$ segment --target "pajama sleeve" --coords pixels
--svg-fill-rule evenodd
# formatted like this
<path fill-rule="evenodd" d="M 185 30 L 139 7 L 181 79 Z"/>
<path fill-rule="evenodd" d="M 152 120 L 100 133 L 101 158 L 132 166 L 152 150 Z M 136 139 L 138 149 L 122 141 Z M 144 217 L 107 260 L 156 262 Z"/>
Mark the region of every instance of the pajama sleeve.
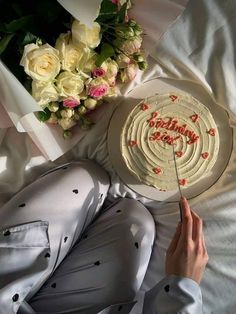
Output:
<path fill-rule="evenodd" d="M 188 278 L 172 275 L 168 276 L 161 281 L 149 291 L 145 294 L 143 314 L 178 314 L 202 314 L 202 296 L 200 286 L 193 280 Z"/>

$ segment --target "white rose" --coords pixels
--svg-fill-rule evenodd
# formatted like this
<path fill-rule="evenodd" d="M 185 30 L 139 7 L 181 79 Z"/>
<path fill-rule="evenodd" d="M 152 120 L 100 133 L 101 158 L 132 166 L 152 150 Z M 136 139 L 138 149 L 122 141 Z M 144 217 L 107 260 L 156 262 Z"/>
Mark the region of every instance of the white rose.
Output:
<path fill-rule="evenodd" d="M 54 113 L 58 111 L 59 107 L 59 104 L 57 102 L 53 102 L 48 105 L 48 109 L 52 112 L 54 112 Z"/>
<path fill-rule="evenodd" d="M 134 63 L 130 64 L 129 63 L 128 67 L 121 71 L 120 78 L 121 76 L 121 80 L 124 84 L 125 83 L 129 81 L 132 81 L 136 76 L 138 69 L 138 65 Z"/>
<path fill-rule="evenodd" d="M 58 101 L 59 97 L 58 93 L 53 83 L 51 82 L 41 82 L 33 81 L 32 84 L 32 94 L 33 98 L 37 101 L 39 105 L 43 107 L 47 106 L 50 102 L 57 101 Z"/>
<path fill-rule="evenodd" d="M 111 78 L 116 77 L 119 69 L 118 65 L 115 60 L 110 59 L 109 61 L 108 59 L 107 66 L 106 77 Z"/>
<path fill-rule="evenodd" d="M 66 33 L 68 34 L 61 34 L 57 39 L 55 48 L 58 49 L 61 62 L 63 71 L 64 70 L 71 71 L 73 71 L 77 69 L 83 70 L 82 69 L 87 60 L 89 59 L 90 55 L 90 49 L 86 47 L 83 45 L 78 45 L 76 46 L 72 44 L 70 33 Z"/>
<path fill-rule="evenodd" d="M 84 106 L 79 106 L 77 109 L 77 113 L 83 115 L 87 112 L 87 108 Z"/>
<path fill-rule="evenodd" d="M 77 66 L 78 69 L 86 73 L 90 73 L 95 66 L 95 63 L 97 59 L 97 54 L 89 48 L 87 47 L 85 47 L 84 50 L 85 51 Z"/>
<path fill-rule="evenodd" d="M 60 96 L 65 97 L 72 96 L 76 99 L 77 99 L 76 96 L 77 96 L 83 91 L 84 87 L 84 83 L 83 81 L 78 74 L 76 74 L 66 71 L 64 71 L 57 77 L 56 84 Z"/>
<path fill-rule="evenodd" d="M 106 97 L 116 97 L 118 95 L 119 91 L 117 87 L 115 85 L 114 87 L 110 87 L 109 90 L 108 95 L 107 93 Z"/>
<path fill-rule="evenodd" d="M 109 85 L 113 87 L 114 85 L 115 87 L 116 81 L 116 77 L 109 77 L 111 78 L 106 77 L 105 78 Z"/>
<path fill-rule="evenodd" d="M 72 119 L 68 118 L 63 118 L 58 120 L 58 124 L 65 130 L 67 130 L 71 128 L 76 125 L 76 121 Z"/>
<path fill-rule="evenodd" d="M 100 67 L 105 71 L 106 77 L 113 77 L 117 75 L 118 71 L 118 65 L 115 61 L 110 58 L 107 59 L 107 60 L 102 63 Z"/>
<path fill-rule="evenodd" d="M 119 67 L 118 69 L 118 65 L 115 60 L 109 59 L 106 62 L 106 74 L 104 78 L 108 82 L 110 86 L 114 86 L 116 82 L 116 77 L 118 73 Z M 103 62 L 102 66 L 103 68 L 103 64 L 104 64 Z"/>
<path fill-rule="evenodd" d="M 64 118 L 71 118 L 74 114 L 74 110 L 71 108 L 67 108 L 62 110 L 61 109 L 60 113 L 63 119 Z"/>
<path fill-rule="evenodd" d="M 49 119 L 48 118 L 47 123 L 54 124 L 58 124 L 58 119 L 55 113 L 51 113 L 51 115 Z"/>
<path fill-rule="evenodd" d="M 84 106 L 88 109 L 93 110 L 95 108 L 97 104 L 97 100 L 90 98 L 86 99 L 84 102 Z"/>
<path fill-rule="evenodd" d="M 138 52 L 141 47 L 142 41 L 142 37 L 138 36 L 136 36 L 132 38 L 123 42 L 122 46 L 120 48 L 125 54 L 130 55 L 135 54 L 133 53 Z"/>
<path fill-rule="evenodd" d="M 123 54 L 119 54 L 116 59 L 117 65 L 118 63 L 119 68 L 123 68 L 127 67 L 127 66 L 130 62 L 131 61 L 129 57 Z"/>
<path fill-rule="evenodd" d="M 101 28 L 99 24 L 95 22 L 94 23 L 92 28 L 88 28 L 86 25 L 82 24 L 77 20 L 74 20 L 73 24 L 72 25 L 72 40 L 74 45 L 78 45 L 81 44 L 81 43 L 90 48 L 96 48 L 100 43 L 101 38 L 100 33 Z"/>
<path fill-rule="evenodd" d="M 57 76 L 60 71 L 60 67 L 59 52 L 54 48 L 48 44 L 45 44 L 41 46 L 34 44 L 29 44 L 24 47 L 24 52 L 20 63 L 24 68 L 25 72 L 34 80 L 47 82 L 53 80 Z"/>

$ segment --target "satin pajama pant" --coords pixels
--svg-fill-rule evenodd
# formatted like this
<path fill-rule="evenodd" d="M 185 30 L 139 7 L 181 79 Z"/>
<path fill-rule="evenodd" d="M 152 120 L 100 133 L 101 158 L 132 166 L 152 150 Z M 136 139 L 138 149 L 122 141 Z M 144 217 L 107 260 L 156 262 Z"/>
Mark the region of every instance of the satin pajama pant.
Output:
<path fill-rule="evenodd" d="M 108 208 L 102 207 L 109 188 L 109 179 L 106 173 L 96 164 L 87 160 L 75 162 L 56 168 L 42 176 L 20 192 L 10 201 L 5 205 L 1 214 L 1 227 L 6 228 L 13 223 L 15 225 L 40 220 L 49 222 L 48 233 L 50 247 L 43 257 L 48 260 L 47 270 L 41 278 L 34 285 L 32 290 L 28 296 L 27 301 L 36 313 L 81 313 L 86 314 L 97 313 L 112 305 L 131 302 L 134 298 L 142 283 L 147 269 L 152 250 L 155 232 L 154 221 L 147 209 L 140 202 L 130 199 L 121 199 Z M 118 311 L 122 312 L 122 307 L 118 307 Z"/>

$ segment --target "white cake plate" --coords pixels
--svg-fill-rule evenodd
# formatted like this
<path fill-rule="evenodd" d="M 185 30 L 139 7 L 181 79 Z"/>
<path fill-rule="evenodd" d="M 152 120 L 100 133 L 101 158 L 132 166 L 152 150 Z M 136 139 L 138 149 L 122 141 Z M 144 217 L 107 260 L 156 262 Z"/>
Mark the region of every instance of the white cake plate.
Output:
<path fill-rule="evenodd" d="M 158 93 L 181 91 L 187 92 L 197 99 L 209 108 L 217 125 L 220 139 L 219 155 L 215 164 L 208 176 L 201 179 L 193 185 L 182 189 L 183 195 L 189 199 L 196 197 L 214 185 L 219 178 L 220 178 L 227 166 L 232 152 L 233 138 L 233 133 L 232 129 L 229 125 L 229 118 L 227 112 L 215 103 L 212 99 L 202 88 L 203 87 L 191 83 L 166 80 L 153 79 L 138 86 L 129 93 L 118 106 L 111 119 L 108 132 L 108 149 L 111 162 L 116 172 L 123 182 L 130 188 L 139 194 L 150 199 L 161 201 L 165 201 L 174 202 L 179 201 L 179 193 L 177 189 L 176 190 L 163 192 L 153 187 L 140 183 L 129 171 L 121 155 L 120 144 L 120 136 L 122 128 L 130 111 L 142 100 Z"/>

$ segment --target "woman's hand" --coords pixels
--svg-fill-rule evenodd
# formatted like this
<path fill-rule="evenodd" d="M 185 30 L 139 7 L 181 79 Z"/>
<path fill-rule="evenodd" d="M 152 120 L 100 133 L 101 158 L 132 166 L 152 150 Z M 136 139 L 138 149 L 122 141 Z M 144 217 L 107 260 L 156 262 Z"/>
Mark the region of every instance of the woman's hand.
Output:
<path fill-rule="evenodd" d="M 191 278 L 198 283 L 201 281 L 205 267 L 208 261 L 208 256 L 205 244 L 203 232 L 202 227 L 202 221 L 200 217 L 194 212 L 190 208 L 186 198 L 181 198 L 182 206 L 182 222 L 178 226 L 175 234 L 167 251 L 166 258 L 166 275 L 175 275 L 183 277 Z"/>

